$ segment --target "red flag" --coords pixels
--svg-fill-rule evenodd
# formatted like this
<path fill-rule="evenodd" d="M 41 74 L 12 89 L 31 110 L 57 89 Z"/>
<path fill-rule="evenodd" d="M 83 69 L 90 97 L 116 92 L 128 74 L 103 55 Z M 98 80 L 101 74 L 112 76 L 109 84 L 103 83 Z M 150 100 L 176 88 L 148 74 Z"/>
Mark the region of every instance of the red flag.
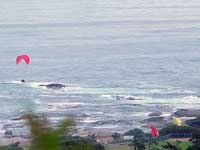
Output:
<path fill-rule="evenodd" d="M 150 126 L 152 132 L 152 136 L 156 138 L 159 136 L 159 133 L 156 127 L 152 126 Z"/>

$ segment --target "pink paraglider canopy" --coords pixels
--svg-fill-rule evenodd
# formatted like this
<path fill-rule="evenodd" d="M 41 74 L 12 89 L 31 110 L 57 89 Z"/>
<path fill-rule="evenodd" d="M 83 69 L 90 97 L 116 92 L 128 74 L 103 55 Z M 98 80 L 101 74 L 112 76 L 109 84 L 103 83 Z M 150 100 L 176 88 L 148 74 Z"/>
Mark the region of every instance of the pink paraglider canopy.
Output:
<path fill-rule="evenodd" d="M 23 59 L 25 63 L 28 64 L 30 63 L 30 57 L 27 55 L 21 55 L 17 57 L 16 60 L 16 64 L 19 64 Z"/>
<path fill-rule="evenodd" d="M 155 128 L 157 127 L 151 126 L 150 127 L 152 132 L 152 136 L 156 138 L 159 136 L 159 133 L 157 129 Z"/>

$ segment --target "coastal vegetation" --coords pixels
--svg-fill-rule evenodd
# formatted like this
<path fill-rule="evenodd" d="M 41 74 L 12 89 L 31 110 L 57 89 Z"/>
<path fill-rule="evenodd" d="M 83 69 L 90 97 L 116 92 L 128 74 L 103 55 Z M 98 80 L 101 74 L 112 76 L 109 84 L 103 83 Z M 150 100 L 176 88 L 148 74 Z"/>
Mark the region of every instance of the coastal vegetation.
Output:
<path fill-rule="evenodd" d="M 125 133 L 125 135 L 127 135 L 137 137 L 142 137 L 146 134 L 140 129 L 136 128 L 131 130 L 130 130 Z"/>
<path fill-rule="evenodd" d="M 199 129 L 188 126 L 183 126 L 169 125 L 169 126 L 162 128 L 159 132 L 161 136 L 171 135 L 172 136 L 182 137 L 187 136 L 191 136 L 193 133 L 200 132 Z"/>

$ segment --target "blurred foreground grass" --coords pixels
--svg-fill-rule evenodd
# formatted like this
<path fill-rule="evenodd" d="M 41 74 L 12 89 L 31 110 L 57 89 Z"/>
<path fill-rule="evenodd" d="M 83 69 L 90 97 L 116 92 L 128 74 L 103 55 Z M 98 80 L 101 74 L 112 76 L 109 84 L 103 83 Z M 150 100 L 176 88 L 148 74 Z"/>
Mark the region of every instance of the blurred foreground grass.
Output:
<path fill-rule="evenodd" d="M 71 118 L 66 118 L 61 121 L 56 127 L 52 127 L 50 123 L 46 117 L 42 116 L 38 116 L 31 114 L 29 114 L 25 117 L 31 133 L 31 145 L 29 146 L 23 147 L 19 147 L 19 143 L 13 144 L 14 145 L 4 146 L 0 147 L 0 150 L 105 150 L 104 146 L 101 145 L 92 140 L 87 140 L 79 139 L 78 141 L 73 139 L 69 134 L 69 133 L 74 126 L 75 128 L 75 123 L 73 119 Z"/>
<path fill-rule="evenodd" d="M 128 144 L 119 145 L 121 144 L 111 144 L 113 145 L 108 145 L 106 146 L 106 150 L 133 150 L 134 148 L 133 146 L 129 146 Z M 181 150 L 187 150 L 188 147 L 192 145 L 192 143 L 190 142 L 177 142 L 173 141 L 175 142 L 171 142 L 169 143 L 173 145 L 177 145 L 179 146 Z M 165 150 L 162 146 L 162 145 L 166 145 L 167 143 L 167 141 L 159 141 L 159 143 L 158 141 L 156 145 L 155 143 L 151 145 L 151 150 L 155 150 L 159 149 L 161 150 Z M 146 143 L 146 150 L 148 150 L 148 147 Z"/>
<path fill-rule="evenodd" d="M 74 125 L 74 121 L 71 119 L 67 119 L 67 118 L 60 122 L 60 123 L 57 127 L 53 128 L 51 126 L 47 119 L 44 117 L 38 117 L 31 114 L 30 114 L 28 115 L 27 116 L 27 121 L 30 128 L 31 133 L 32 137 L 32 145 L 31 150 L 59 150 L 63 149 L 62 146 L 61 141 L 61 137 L 67 134 L 73 126 Z"/>

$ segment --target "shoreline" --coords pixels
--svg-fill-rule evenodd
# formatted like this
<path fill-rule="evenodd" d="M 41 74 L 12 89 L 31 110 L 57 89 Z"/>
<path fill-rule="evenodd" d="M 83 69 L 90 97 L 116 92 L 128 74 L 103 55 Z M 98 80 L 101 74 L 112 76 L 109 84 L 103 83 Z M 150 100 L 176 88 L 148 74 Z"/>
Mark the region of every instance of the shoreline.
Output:
<path fill-rule="evenodd" d="M 144 119 L 143 122 L 147 126 L 141 126 L 140 128 L 144 131 L 148 130 L 149 125 L 153 124 L 159 129 L 161 129 L 171 122 L 172 122 L 172 116 L 182 117 L 180 118 L 184 120 L 184 121 L 189 120 L 193 118 L 196 118 L 200 116 L 200 109 L 193 110 L 189 109 L 180 109 L 178 110 L 172 114 L 173 115 L 163 117 L 163 115 L 161 112 L 157 112 L 151 113 L 148 115 L 149 117 L 148 119 Z M 14 135 L 13 132 L 8 129 L 8 130 L 5 129 L 3 134 L 3 129 L 1 135 L 4 135 L 0 137 L 0 146 L 4 146 L 9 145 L 14 143 L 19 142 L 26 145 L 27 144 L 29 143 L 30 145 L 30 136 L 27 136 L 26 133 L 28 132 L 24 131 L 28 129 L 22 129 L 22 132 L 23 130 L 25 134 L 23 135 Z M 85 132 L 91 133 L 89 132 L 97 132 L 103 130 L 101 131 L 111 133 L 115 133 L 117 132 L 113 132 L 107 129 L 101 128 L 88 128 L 81 130 Z M 24 120 L 25 118 L 25 116 L 20 116 L 22 117 L 14 118 L 12 119 L 14 120 Z M 81 136 L 82 132 L 81 134 L 77 133 L 77 136 Z M 134 128 L 130 128 L 125 131 L 132 129 Z M 77 131 L 81 131 L 80 129 L 77 129 Z M 179 115 L 181 114 L 182 116 Z M 118 133 L 120 133 L 119 131 Z"/>

